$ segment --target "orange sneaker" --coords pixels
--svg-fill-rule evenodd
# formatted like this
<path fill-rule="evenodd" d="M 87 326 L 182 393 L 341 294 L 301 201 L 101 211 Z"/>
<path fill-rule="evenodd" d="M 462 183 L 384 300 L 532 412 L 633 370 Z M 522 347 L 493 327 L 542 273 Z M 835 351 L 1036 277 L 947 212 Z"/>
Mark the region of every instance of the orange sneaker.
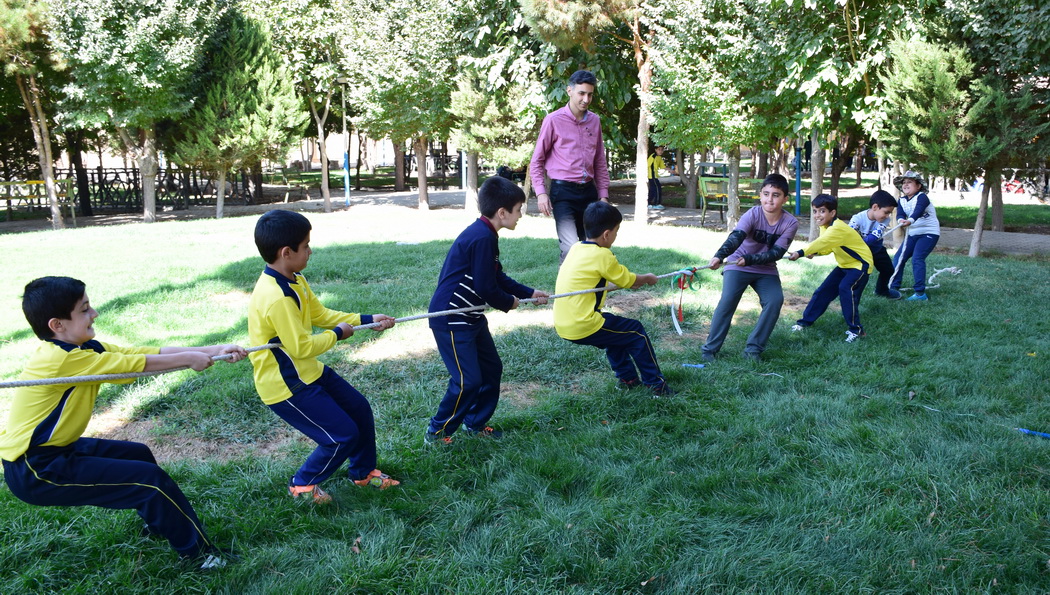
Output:
<path fill-rule="evenodd" d="M 293 499 L 297 499 L 301 496 L 312 499 L 312 503 L 318 505 L 326 505 L 332 503 L 332 497 L 321 489 L 318 485 L 313 485 L 299 486 L 289 485 L 288 490 Z"/>
<path fill-rule="evenodd" d="M 400 484 L 400 482 L 391 478 L 390 476 L 377 469 L 373 469 L 366 478 L 359 480 L 352 480 L 357 485 L 363 487 L 372 487 L 376 489 L 383 490 Z"/>

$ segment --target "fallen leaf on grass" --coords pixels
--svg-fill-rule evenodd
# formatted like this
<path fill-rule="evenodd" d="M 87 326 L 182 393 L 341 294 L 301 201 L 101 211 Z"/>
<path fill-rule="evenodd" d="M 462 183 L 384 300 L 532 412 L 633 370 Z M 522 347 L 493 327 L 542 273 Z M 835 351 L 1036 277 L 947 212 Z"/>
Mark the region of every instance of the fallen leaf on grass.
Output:
<path fill-rule="evenodd" d="M 917 394 L 913 391 L 909 391 L 908 395 L 908 399 L 911 400 L 913 400 L 916 395 Z"/>
<path fill-rule="evenodd" d="M 1037 355 L 1037 353 L 1035 352 L 1030 352 L 1026 354 L 1031 357 L 1036 357 Z"/>
<path fill-rule="evenodd" d="M 360 554 L 361 552 L 359 545 L 360 545 L 362 541 L 362 537 L 358 536 L 355 540 L 350 550 L 355 554 Z"/>
<path fill-rule="evenodd" d="M 601 423 L 603 425 L 607 425 L 609 424 L 608 420 L 602 420 Z"/>
<path fill-rule="evenodd" d="M 641 586 L 645 586 L 649 583 L 655 580 L 656 578 L 657 577 L 653 576 L 651 577 L 645 581 L 643 581 L 641 582 Z"/>

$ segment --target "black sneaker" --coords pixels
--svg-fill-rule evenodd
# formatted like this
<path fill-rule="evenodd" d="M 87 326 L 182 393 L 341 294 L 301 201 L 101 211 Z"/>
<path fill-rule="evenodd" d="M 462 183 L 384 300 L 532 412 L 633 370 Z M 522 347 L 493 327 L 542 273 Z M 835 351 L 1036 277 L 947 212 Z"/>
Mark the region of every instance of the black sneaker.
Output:
<path fill-rule="evenodd" d="M 444 432 L 431 432 L 427 430 L 424 435 L 424 444 L 430 446 L 449 446 L 452 442 L 452 438 L 444 434 Z"/>
<path fill-rule="evenodd" d="M 208 572 L 217 570 L 236 563 L 240 561 L 240 556 L 235 553 L 231 550 L 212 547 L 194 556 L 181 556 L 182 563 L 190 569 L 195 571 Z"/>
<path fill-rule="evenodd" d="M 761 361 L 761 354 L 757 352 L 746 352 L 746 350 L 743 354 L 745 360 L 756 363 Z"/>
<path fill-rule="evenodd" d="M 656 386 L 651 387 L 652 393 L 654 397 L 672 397 L 677 395 L 677 391 L 669 387 L 666 381 Z"/>
<path fill-rule="evenodd" d="M 704 362 L 709 363 L 714 363 L 716 360 L 716 354 L 709 352 L 702 352 L 701 358 Z"/>
<path fill-rule="evenodd" d="M 629 380 L 618 379 L 617 384 L 617 388 L 621 390 L 630 390 L 644 386 L 642 382 L 639 379 L 636 378 Z"/>
<path fill-rule="evenodd" d="M 463 431 L 470 436 L 477 436 L 486 437 L 497 440 L 502 438 L 503 432 L 487 426 L 481 430 L 477 430 L 464 426 Z"/>

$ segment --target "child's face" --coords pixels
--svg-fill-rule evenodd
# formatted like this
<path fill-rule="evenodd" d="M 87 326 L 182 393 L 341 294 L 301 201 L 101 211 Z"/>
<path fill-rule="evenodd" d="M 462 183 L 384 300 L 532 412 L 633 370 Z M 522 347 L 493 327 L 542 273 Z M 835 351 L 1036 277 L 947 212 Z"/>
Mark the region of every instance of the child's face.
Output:
<path fill-rule="evenodd" d="M 891 217 L 894 211 L 894 206 L 880 207 L 877 205 L 872 205 L 869 210 L 869 218 L 881 223 Z"/>
<path fill-rule="evenodd" d="M 906 196 L 911 196 L 919 192 L 920 186 L 915 180 L 911 179 L 905 179 L 902 183 L 902 191 Z"/>
<path fill-rule="evenodd" d="M 517 222 L 521 219 L 523 203 L 517 203 L 509 213 L 506 209 L 500 209 L 497 213 L 501 227 L 511 230 L 515 230 Z"/>
<path fill-rule="evenodd" d="M 825 206 L 821 206 L 814 209 L 814 218 L 819 226 L 823 226 L 830 225 L 834 220 L 837 214 L 837 210 L 828 210 Z"/>
<path fill-rule="evenodd" d="M 287 260 L 288 268 L 293 272 L 300 272 L 305 269 L 312 253 L 310 246 L 310 233 L 308 232 L 305 238 L 299 245 L 296 251 L 289 251 Z"/>
<path fill-rule="evenodd" d="M 760 202 L 764 212 L 773 213 L 780 211 L 787 200 L 787 195 L 778 188 L 771 185 L 765 185 L 760 192 Z"/>
<path fill-rule="evenodd" d="M 98 312 L 91 307 L 88 297 L 86 293 L 75 305 L 68 319 L 51 319 L 52 329 L 56 339 L 77 345 L 81 345 L 97 336 L 93 327 L 93 321 L 98 317 Z"/>

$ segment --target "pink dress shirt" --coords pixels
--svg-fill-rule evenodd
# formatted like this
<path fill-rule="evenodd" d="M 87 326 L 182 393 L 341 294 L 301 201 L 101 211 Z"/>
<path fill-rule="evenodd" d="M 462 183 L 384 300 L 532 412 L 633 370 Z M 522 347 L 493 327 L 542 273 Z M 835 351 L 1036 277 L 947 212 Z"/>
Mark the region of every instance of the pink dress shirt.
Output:
<path fill-rule="evenodd" d="M 579 122 L 567 105 L 550 113 L 544 118 L 530 165 L 530 172 L 533 188 L 537 195 L 547 194 L 545 175 L 554 180 L 578 182 L 595 181 L 599 199 L 608 197 L 609 177 L 599 117 L 588 110 Z"/>

